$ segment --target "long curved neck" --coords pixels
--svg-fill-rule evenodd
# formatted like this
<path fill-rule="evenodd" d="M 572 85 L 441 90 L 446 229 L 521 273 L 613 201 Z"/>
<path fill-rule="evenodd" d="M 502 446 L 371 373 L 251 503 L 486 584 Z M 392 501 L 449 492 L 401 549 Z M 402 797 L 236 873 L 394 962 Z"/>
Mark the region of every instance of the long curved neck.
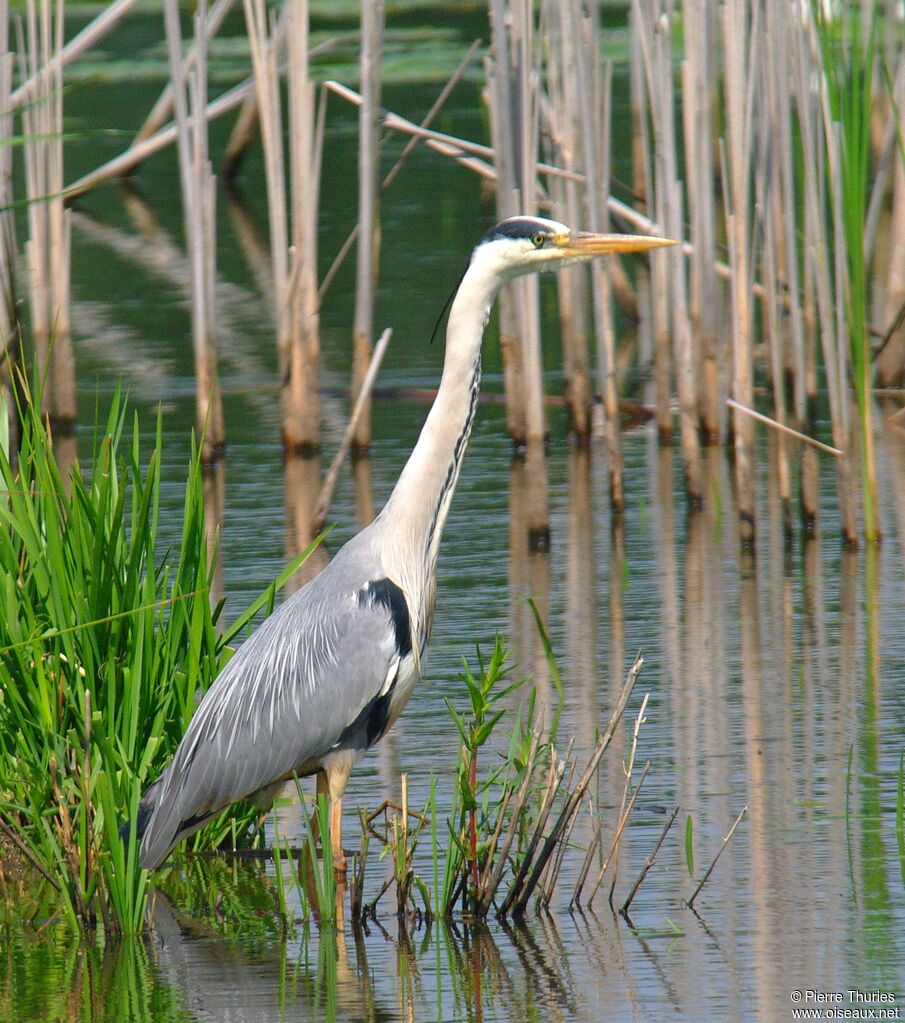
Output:
<path fill-rule="evenodd" d="M 480 381 L 482 336 L 492 304 L 500 285 L 496 277 L 472 263 L 464 276 L 450 310 L 443 371 L 439 389 L 416 444 L 381 514 L 390 538 L 387 552 L 398 573 L 412 576 L 400 581 L 404 589 L 406 581 L 417 596 L 430 600 L 426 591 L 430 588 L 440 539 L 461 467 L 476 410 Z"/>

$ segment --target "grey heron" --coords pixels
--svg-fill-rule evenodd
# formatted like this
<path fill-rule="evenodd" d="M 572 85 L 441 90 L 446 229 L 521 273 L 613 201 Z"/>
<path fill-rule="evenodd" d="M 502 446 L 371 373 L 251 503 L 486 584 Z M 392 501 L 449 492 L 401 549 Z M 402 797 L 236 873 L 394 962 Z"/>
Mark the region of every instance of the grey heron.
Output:
<path fill-rule="evenodd" d="M 434 612 L 437 552 L 474 419 L 480 383 L 482 335 L 495 297 L 505 282 L 527 273 L 555 269 L 608 253 L 644 251 L 673 243 L 659 237 L 573 232 L 560 222 L 521 215 L 504 221 L 486 233 L 476 246 L 450 307 L 441 383 L 416 444 L 388 500 L 376 520 L 347 542 L 323 571 L 293 595 L 244 642 L 204 695 L 171 762 L 142 797 L 136 826 L 142 868 L 156 869 L 176 845 L 236 800 L 252 797 L 265 806 L 291 777 L 316 774 L 317 791 L 328 794 L 334 867 L 339 875 L 346 869 L 341 842 L 341 798 L 354 765 L 391 727 L 405 707 L 422 672 Z"/>

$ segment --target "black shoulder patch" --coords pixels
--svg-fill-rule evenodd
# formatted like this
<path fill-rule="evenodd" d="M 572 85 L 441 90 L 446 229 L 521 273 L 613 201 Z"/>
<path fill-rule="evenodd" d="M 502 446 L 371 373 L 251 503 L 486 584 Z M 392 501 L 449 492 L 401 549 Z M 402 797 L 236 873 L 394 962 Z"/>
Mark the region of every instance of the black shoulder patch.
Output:
<path fill-rule="evenodd" d="M 402 658 L 412 653 L 413 647 L 409 612 L 405 596 L 400 587 L 386 577 L 369 583 L 358 594 L 359 606 L 380 604 L 385 607 L 389 614 L 393 625 L 395 641 L 398 653 Z"/>

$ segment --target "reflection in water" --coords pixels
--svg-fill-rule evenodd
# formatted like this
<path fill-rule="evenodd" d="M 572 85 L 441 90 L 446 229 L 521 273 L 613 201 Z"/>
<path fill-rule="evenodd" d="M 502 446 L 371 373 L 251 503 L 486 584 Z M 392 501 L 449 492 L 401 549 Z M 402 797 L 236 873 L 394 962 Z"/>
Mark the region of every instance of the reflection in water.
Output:
<path fill-rule="evenodd" d="M 541 619 L 545 623 L 549 621 L 550 601 L 550 553 L 532 543 L 532 523 L 536 524 L 543 489 L 538 476 L 541 468 L 533 461 L 516 456 L 511 462 L 509 476 L 509 604 L 510 624 L 505 633 L 512 649 L 515 670 L 519 677 L 529 677 L 536 688 L 538 718 L 549 726 L 557 702 L 542 644 L 528 598 L 533 599 Z"/>
<path fill-rule="evenodd" d="M 321 458 L 319 454 L 305 455 L 286 452 L 284 461 L 285 558 L 289 562 L 316 538 L 312 526 L 315 507 L 321 484 Z M 322 571 L 329 560 L 329 554 L 321 543 L 299 568 L 286 587 L 286 593 L 293 593 Z"/>

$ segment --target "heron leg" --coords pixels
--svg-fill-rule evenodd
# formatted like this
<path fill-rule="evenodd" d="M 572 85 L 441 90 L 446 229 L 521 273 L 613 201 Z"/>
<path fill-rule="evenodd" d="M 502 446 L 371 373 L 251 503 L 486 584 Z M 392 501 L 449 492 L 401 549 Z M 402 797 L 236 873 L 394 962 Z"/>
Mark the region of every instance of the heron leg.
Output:
<path fill-rule="evenodd" d="M 319 786 L 321 782 L 322 773 L 325 777 L 325 786 L 330 802 L 329 826 L 335 879 L 339 881 L 345 880 L 347 868 L 346 858 L 342 845 L 342 797 L 354 763 L 354 755 L 347 751 L 333 755 L 325 764 L 323 772 L 319 772 L 317 776 Z M 324 791 L 319 787 L 318 792 Z"/>

